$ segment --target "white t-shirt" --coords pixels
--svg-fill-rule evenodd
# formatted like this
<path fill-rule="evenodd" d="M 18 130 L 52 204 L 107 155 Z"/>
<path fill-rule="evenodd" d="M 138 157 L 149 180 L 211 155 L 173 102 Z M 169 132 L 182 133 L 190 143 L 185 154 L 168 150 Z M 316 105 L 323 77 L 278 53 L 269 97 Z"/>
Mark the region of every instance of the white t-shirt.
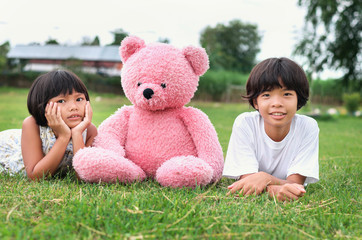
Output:
<path fill-rule="evenodd" d="M 273 141 L 266 133 L 264 127 L 264 121 L 258 111 L 253 112 L 248 112 L 240 114 L 235 120 L 224 165 L 223 176 L 225 177 L 238 179 L 241 175 L 259 172 L 262 171 L 284 180 L 290 175 L 295 174 L 299 174 L 306 177 L 305 184 L 318 182 L 319 178 L 318 151 L 319 153 L 319 129 L 317 123 L 314 119 L 307 116 L 296 114 L 292 121 L 289 133 L 282 141 L 278 142 Z"/>

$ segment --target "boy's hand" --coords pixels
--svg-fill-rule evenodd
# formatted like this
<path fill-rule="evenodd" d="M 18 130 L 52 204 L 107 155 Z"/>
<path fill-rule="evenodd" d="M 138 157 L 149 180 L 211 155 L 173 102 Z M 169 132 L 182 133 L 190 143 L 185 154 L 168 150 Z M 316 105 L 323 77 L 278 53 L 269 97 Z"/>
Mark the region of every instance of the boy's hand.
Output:
<path fill-rule="evenodd" d="M 77 132 L 81 134 L 82 134 L 87 127 L 91 124 L 93 112 L 91 106 L 88 100 L 85 106 L 85 114 L 82 122 L 77 125 L 76 127 L 72 128 L 72 134 L 76 133 Z"/>
<path fill-rule="evenodd" d="M 58 138 L 63 137 L 70 138 L 71 134 L 71 130 L 70 129 L 63 120 L 61 116 L 61 113 L 60 108 L 57 104 L 57 103 L 50 102 L 50 103 L 46 105 L 45 112 L 45 116 L 47 120 L 48 124 L 49 127 L 56 133 Z"/>
<path fill-rule="evenodd" d="M 251 174 L 233 183 L 233 184 L 227 187 L 231 190 L 227 193 L 227 196 L 231 194 L 234 194 L 235 192 L 240 190 L 239 194 L 246 196 L 253 194 L 258 195 L 262 193 L 266 188 L 267 186 L 271 181 L 269 177 L 270 175 L 264 172 L 259 172 L 257 173 Z"/>
<path fill-rule="evenodd" d="M 286 183 L 288 184 L 280 185 L 271 185 L 267 187 L 267 193 L 268 191 L 270 197 L 274 197 L 274 196 L 280 201 L 293 201 L 298 199 L 303 196 L 306 192 L 303 186 L 299 184 L 295 183 Z"/>

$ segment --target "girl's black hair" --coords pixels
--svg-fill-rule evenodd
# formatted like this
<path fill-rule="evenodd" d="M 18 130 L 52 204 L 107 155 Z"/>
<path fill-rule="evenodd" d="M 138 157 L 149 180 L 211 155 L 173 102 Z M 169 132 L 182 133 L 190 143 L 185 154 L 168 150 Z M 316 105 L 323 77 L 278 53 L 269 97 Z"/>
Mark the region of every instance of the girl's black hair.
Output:
<path fill-rule="evenodd" d="M 35 118 L 37 124 L 41 126 L 48 126 L 47 121 L 45 117 L 45 108 L 47 104 L 50 99 L 57 96 L 61 94 L 71 94 L 75 91 L 84 94 L 87 101 L 89 101 L 89 95 L 86 87 L 82 81 L 72 72 L 65 70 L 56 70 L 43 74 L 36 78 L 31 87 L 28 94 L 27 103 L 28 110 L 31 115 Z"/>
<path fill-rule="evenodd" d="M 287 58 L 270 58 L 261 62 L 254 67 L 251 72 L 247 81 L 246 88 L 246 96 L 242 96 L 248 100 L 251 106 L 255 109 L 254 102 L 261 93 L 265 91 L 269 91 L 277 87 L 282 88 L 282 83 L 288 90 L 294 90 L 297 94 L 298 101 L 297 106 L 297 111 L 306 104 L 308 100 L 309 94 L 309 84 L 305 73 L 301 67 L 293 61 Z"/>

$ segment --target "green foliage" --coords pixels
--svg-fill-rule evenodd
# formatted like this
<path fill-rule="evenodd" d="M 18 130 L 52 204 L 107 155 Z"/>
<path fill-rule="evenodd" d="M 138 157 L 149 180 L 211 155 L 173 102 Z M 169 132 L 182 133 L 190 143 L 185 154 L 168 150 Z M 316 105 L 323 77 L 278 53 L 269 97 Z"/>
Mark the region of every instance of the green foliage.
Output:
<path fill-rule="evenodd" d="M 45 45 L 59 45 L 58 41 L 55 39 L 49 38 L 45 43 Z"/>
<path fill-rule="evenodd" d="M 0 45 L 0 73 L 3 70 L 7 69 L 7 56 L 6 58 L 8 51 L 9 53 L 10 47 L 10 43 L 8 41 L 4 42 L 4 43 Z"/>
<path fill-rule="evenodd" d="M 247 79 L 247 75 L 236 72 L 226 71 L 221 71 L 223 70 L 218 71 L 208 70 L 200 79 L 199 86 L 195 96 L 200 99 L 209 99 L 215 101 L 221 101 L 225 95 L 230 85 L 234 85 L 243 86 L 245 85 Z"/>
<path fill-rule="evenodd" d="M 359 93 L 356 93 L 348 94 L 347 93 L 343 95 L 344 104 L 347 110 L 350 114 L 354 114 L 359 108 L 361 102 L 361 98 Z"/>
<path fill-rule="evenodd" d="M 5 58 L 7 54 L 10 49 L 10 43 L 7 41 L 5 42 L 4 43 L 0 45 L 0 56 L 5 56 Z"/>
<path fill-rule="evenodd" d="M 114 39 L 112 43 L 108 45 L 114 45 L 119 46 L 124 38 L 128 36 L 129 34 L 129 33 L 125 31 L 121 28 L 119 29 L 114 30 L 116 31 L 110 32 L 114 35 Z"/>
<path fill-rule="evenodd" d="M 333 79 L 325 80 L 315 79 L 317 80 L 312 81 L 311 88 L 311 97 L 312 101 L 316 103 L 329 104 L 340 104 L 342 103 L 342 99 L 343 91 L 340 90 L 343 89 L 341 82 Z"/>
<path fill-rule="evenodd" d="M 98 36 L 95 36 L 94 40 L 92 41 L 90 45 L 93 46 L 100 46 L 100 41 Z"/>
<path fill-rule="evenodd" d="M 158 42 L 163 43 L 170 44 L 170 39 L 166 38 L 164 38 L 160 37 L 158 40 Z"/>
<path fill-rule="evenodd" d="M 57 178 L 35 182 L 29 181 L 23 176 L 11 176 L 0 173 L 0 239 L 360 239 L 362 234 L 360 226 L 362 197 L 361 190 L 362 171 L 360 137 L 362 133 L 361 119 L 347 116 L 338 118 L 334 121 L 319 121 L 320 135 L 320 179 L 318 183 L 308 185 L 306 195 L 299 200 L 291 203 L 282 203 L 276 202 L 265 194 L 250 197 L 226 196 L 227 188 L 234 180 L 223 179 L 215 185 L 193 189 L 174 189 L 163 187 L 153 180 L 132 184 L 90 184 L 78 182 L 72 173 L 63 179 Z M 229 104 L 198 102 L 191 102 L 192 106 L 199 108 L 207 114 L 214 125 L 225 154 L 234 118 L 242 112 L 251 110 L 244 104 Z M 18 127 L 27 115 L 25 102 L 28 89 L 0 88 L 0 130 Z M 94 121 L 97 126 L 117 109 L 127 103 L 125 98 L 91 92 L 91 97 Z M 93 100 L 99 95 L 102 99 L 98 102 Z"/>
<path fill-rule="evenodd" d="M 307 8 L 307 13 L 305 17 L 306 23 L 303 37 L 300 41 L 295 50 L 295 54 L 307 57 L 307 64 L 310 69 L 309 71 L 321 72 L 326 69 L 339 69 L 344 71 L 345 73 L 342 79 L 344 86 L 348 87 L 353 83 L 358 87 L 357 92 L 362 88 L 362 79 L 360 62 L 362 55 L 361 49 L 362 27 L 362 5 L 360 0 L 347 0 L 343 1 L 335 0 L 316 1 L 310 0 L 299 0 L 299 5 Z"/>
<path fill-rule="evenodd" d="M 84 46 L 100 46 L 100 41 L 98 36 L 94 36 L 96 37 L 92 40 L 88 37 L 83 37 L 83 39 L 81 45 Z"/>
<path fill-rule="evenodd" d="M 96 74 L 88 74 L 80 71 L 81 61 L 76 59 L 69 59 L 67 62 L 67 68 L 77 74 L 80 78 L 86 85 L 89 90 L 107 93 L 124 94 L 120 83 L 121 79 L 119 76 L 103 76 Z M 28 87 L 30 87 L 32 83 L 42 72 L 34 72 L 28 71 L 26 72 L 11 72 L 0 74 L 0 86 Z"/>
<path fill-rule="evenodd" d="M 261 40 L 261 36 L 258 31 L 257 25 L 243 23 L 239 20 L 231 20 L 228 25 L 218 24 L 214 27 L 207 26 L 202 32 L 200 38 L 200 43 L 206 50 L 209 56 L 211 69 L 216 70 L 222 69 L 224 70 L 237 71 L 247 73 L 251 70 L 255 63 L 255 59 L 258 52 L 260 51 L 259 46 Z"/>

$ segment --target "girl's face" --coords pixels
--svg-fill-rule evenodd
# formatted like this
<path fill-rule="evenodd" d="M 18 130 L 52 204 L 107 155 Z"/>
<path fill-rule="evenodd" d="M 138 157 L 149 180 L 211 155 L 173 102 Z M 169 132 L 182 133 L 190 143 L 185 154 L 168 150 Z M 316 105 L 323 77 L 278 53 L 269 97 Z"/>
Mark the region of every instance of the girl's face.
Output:
<path fill-rule="evenodd" d="M 81 122 L 82 122 L 85 115 L 85 106 L 87 102 L 85 95 L 82 93 L 77 92 L 73 90 L 72 94 L 67 94 L 65 95 L 61 94 L 49 100 L 48 103 L 52 102 L 57 104 L 60 108 L 61 114 L 61 116 L 63 120 L 69 128 L 72 128 L 76 126 Z"/>
<path fill-rule="evenodd" d="M 262 92 L 257 98 L 255 103 L 255 107 L 260 113 L 264 120 L 264 126 L 265 130 L 269 137 L 276 141 L 280 141 L 288 134 L 292 120 L 297 110 L 297 106 L 298 100 L 297 95 L 295 91 L 286 89 L 286 87 L 282 85 L 282 88 L 277 87 L 269 91 Z"/>

